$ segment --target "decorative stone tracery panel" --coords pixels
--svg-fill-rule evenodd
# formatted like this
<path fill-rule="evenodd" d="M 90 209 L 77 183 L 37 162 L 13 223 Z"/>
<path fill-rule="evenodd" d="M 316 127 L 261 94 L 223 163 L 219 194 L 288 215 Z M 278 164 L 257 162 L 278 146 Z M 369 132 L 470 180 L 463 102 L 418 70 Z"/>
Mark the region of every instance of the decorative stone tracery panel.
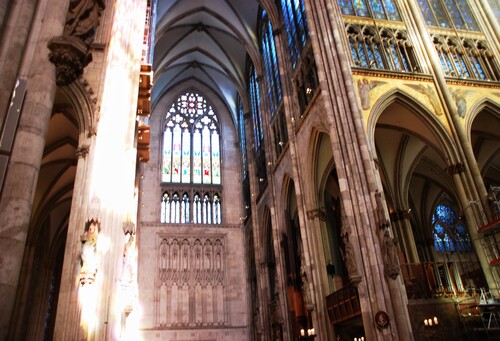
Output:
<path fill-rule="evenodd" d="M 157 264 L 155 292 L 156 299 L 155 320 L 156 326 L 160 328 L 211 327 L 227 327 L 229 323 L 229 314 L 226 293 L 225 236 L 221 235 L 200 237 L 163 235 L 159 234 L 157 240 Z"/>

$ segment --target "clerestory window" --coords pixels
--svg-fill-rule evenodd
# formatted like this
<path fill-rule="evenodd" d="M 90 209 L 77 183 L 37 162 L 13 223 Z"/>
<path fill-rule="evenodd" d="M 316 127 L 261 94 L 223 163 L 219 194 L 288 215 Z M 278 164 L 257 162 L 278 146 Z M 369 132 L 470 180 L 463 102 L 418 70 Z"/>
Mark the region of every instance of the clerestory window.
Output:
<path fill-rule="evenodd" d="M 161 223 L 168 223 L 221 224 L 221 165 L 220 132 L 219 122 L 216 114 L 203 96 L 193 92 L 187 92 L 179 97 L 172 105 L 165 116 L 163 135 L 162 185 L 163 191 L 161 202 Z"/>

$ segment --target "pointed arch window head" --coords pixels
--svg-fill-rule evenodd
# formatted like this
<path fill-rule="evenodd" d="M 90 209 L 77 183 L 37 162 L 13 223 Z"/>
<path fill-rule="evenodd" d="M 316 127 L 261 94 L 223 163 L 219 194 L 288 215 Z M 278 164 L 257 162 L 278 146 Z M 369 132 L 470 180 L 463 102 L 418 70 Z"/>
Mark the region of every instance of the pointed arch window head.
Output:
<path fill-rule="evenodd" d="M 472 251 L 472 246 L 469 233 L 468 232 L 465 224 L 457 215 L 453 208 L 449 205 L 445 203 L 442 203 L 436 206 L 432 219 L 434 245 L 435 251 L 439 253 L 467 252 Z"/>
<path fill-rule="evenodd" d="M 166 183 L 201 184 L 221 184 L 220 143 L 219 123 L 217 116 L 211 107 L 201 95 L 189 92 L 180 96 L 167 113 L 165 120 L 163 139 L 163 153 L 162 182 Z"/>

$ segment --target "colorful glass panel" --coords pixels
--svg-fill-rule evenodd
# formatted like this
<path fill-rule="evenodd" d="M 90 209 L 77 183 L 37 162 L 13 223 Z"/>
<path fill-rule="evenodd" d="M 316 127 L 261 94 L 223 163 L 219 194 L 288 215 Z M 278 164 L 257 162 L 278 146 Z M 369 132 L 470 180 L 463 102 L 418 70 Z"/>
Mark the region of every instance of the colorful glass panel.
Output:
<path fill-rule="evenodd" d="M 202 183 L 202 165 L 201 142 L 201 134 L 199 129 L 195 129 L 194 133 L 193 134 L 193 183 L 198 184 Z"/>
<path fill-rule="evenodd" d="M 418 3 L 423 15 L 425 21 L 427 25 L 433 26 L 437 26 L 437 23 L 430 7 L 427 1 L 428 0 L 418 0 Z"/>
<path fill-rule="evenodd" d="M 465 23 L 464 29 L 467 29 L 473 31 L 479 31 L 479 27 L 466 0 L 456 0 L 456 3 L 458 7 L 458 13 Z M 497 1 L 497 5 L 498 7 L 498 3 Z"/>
<path fill-rule="evenodd" d="M 190 168 L 191 160 L 191 154 L 190 156 L 191 148 L 191 135 L 190 131 L 185 127 L 182 134 L 182 164 L 181 177 L 182 183 L 189 183 L 191 180 Z"/>
<path fill-rule="evenodd" d="M 219 140 L 219 136 L 215 130 L 211 135 L 212 135 L 212 148 L 211 146 L 212 154 L 212 183 L 215 184 L 220 184 L 221 182 L 220 167 L 220 155 Z"/>
<path fill-rule="evenodd" d="M 181 166 L 181 130 L 180 125 L 176 124 L 173 130 L 173 140 L 172 145 L 173 143 L 172 162 L 172 182 L 176 183 L 180 182 Z"/>
<path fill-rule="evenodd" d="M 203 171 L 202 175 L 204 184 L 210 184 L 211 182 L 211 162 L 210 158 L 211 154 L 210 137 L 210 133 L 209 128 L 205 126 L 202 131 L 202 157 Z"/>
<path fill-rule="evenodd" d="M 379 1 L 381 0 L 374 0 L 370 1 L 370 2 L 374 18 L 379 19 L 385 19 L 387 18 L 383 7 L 381 2 Z"/>
<path fill-rule="evenodd" d="M 249 82 L 250 92 L 250 101 L 251 107 L 253 128 L 254 136 L 254 140 L 255 150 L 259 150 L 258 149 L 263 138 L 263 130 L 262 119 L 260 111 L 260 96 L 258 84 L 257 79 L 257 74 L 254 68 L 252 73 L 251 71 Z"/>
<path fill-rule="evenodd" d="M 434 237 L 434 245 L 436 252 L 457 252 L 455 251 L 466 252 L 471 251 L 472 247 L 469 234 L 464 224 L 460 221 L 452 207 L 445 204 L 440 204 L 436 206 L 435 213 L 432 218 L 434 229 L 433 233 Z"/>
<path fill-rule="evenodd" d="M 301 52 L 307 40 L 308 35 L 309 35 L 307 23 L 305 15 L 305 8 L 303 0 L 282 0 L 281 2 L 282 12 L 288 39 L 287 40 L 292 63 L 292 66 L 295 67 Z"/>
<path fill-rule="evenodd" d="M 170 127 L 167 127 L 167 128 L 164 134 L 163 151 L 164 155 L 163 156 L 162 181 L 165 182 L 170 182 L 171 180 L 171 169 L 172 147 L 172 132 Z"/>
<path fill-rule="evenodd" d="M 440 1 L 434 0 L 429 2 L 431 3 L 430 4 L 439 27 L 443 27 L 450 28 L 451 26 L 449 21 L 446 15 L 445 9 L 443 7 Z"/>
<path fill-rule="evenodd" d="M 445 4 L 445 5 L 452 20 L 452 21 L 457 29 L 466 29 L 466 27 L 459 10 L 454 0 L 444 0 Z"/>
<path fill-rule="evenodd" d="M 401 21 L 401 19 L 398 11 L 396 6 L 395 5 L 393 0 L 385 0 L 384 2 L 388 17 L 389 20 L 397 21 Z"/>
<path fill-rule="evenodd" d="M 217 117 L 210 106 L 207 106 L 206 101 L 202 96 L 192 93 L 186 93 L 178 98 L 177 103 L 174 103 L 167 114 L 164 134 L 162 176 L 163 182 L 180 183 L 212 183 L 212 168 L 218 169 L 217 184 L 220 184 L 220 151 L 219 142 L 210 141 L 210 137 L 203 139 L 203 130 L 210 136 L 211 132 L 215 132 L 215 136 L 219 139 Z M 215 154 L 219 155 L 215 160 L 216 164 L 212 166 L 211 143 L 216 146 Z M 204 178 L 203 173 L 209 176 Z"/>

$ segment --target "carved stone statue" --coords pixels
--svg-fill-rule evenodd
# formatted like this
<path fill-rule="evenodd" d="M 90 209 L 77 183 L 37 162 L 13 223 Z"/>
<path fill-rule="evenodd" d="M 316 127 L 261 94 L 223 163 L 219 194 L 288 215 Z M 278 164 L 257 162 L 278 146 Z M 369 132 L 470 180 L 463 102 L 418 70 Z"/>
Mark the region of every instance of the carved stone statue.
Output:
<path fill-rule="evenodd" d="M 397 278 L 400 272 L 400 269 L 398 257 L 398 251 L 397 247 L 398 241 L 396 238 L 391 238 L 390 235 L 389 230 L 384 230 L 384 257 L 385 271 L 388 276 L 393 279 Z"/>
<path fill-rule="evenodd" d="M 305 261 L 302 257 L 301 272 L 301 283 L 303 299 L 306 307 L 307 308 L 309 309 L 313 304 L 312 300 L 309 286 L 308 277 L 305 264 Z"/>
<path fill-rule="evenodd" d="M 81 237 L 82 246 L 81 259 L 80 282 L 83 285 L 87 284 L 91 284 L 95 281 L 95 277 L 98 269 L 97 254 L 97 244 L 99 229 L 99 222 L 92 219 L 86 223 L 87 226 L 84 233 Z"/>
<path fill-rule="evenodd" d="M 95 37 L 96 28 L 99 24 L 101 13 L 105 7 L 103 0 L 71 0 L 67 16 L 64 31 L 62 36 L 52 38 L 48 43 L 48 48 L 50 49 L 49 60 L 56 65 L 56 84 L 60 86 L 68 85 L 83 74 L 83 69 L 92 59 L 89 49 Z"/>
<path fill-rule="evenodd" d="M 377 189 L 375 193 L 376 205 L 377 205 L 376 209 L 379 228 L 386 228 L 390 225 L 389 221 L 386 217 L 384 208 L 384 204 L 382 200 L 382 193 L 378 190 Z"/>

